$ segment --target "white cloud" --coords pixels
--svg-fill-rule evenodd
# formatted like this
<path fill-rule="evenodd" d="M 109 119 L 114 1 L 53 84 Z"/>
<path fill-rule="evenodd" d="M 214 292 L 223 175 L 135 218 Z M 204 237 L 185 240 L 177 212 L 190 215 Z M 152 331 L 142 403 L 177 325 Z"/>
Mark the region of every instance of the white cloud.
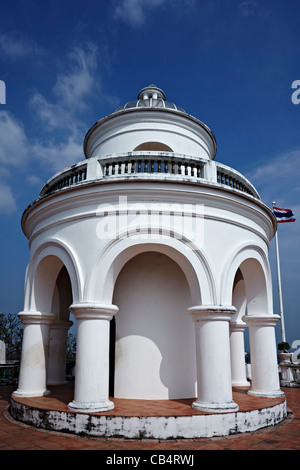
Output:
<path fill-rule="evenodd" d="M 32 174 L 27 176 L 26 180 L 29 184 L 33 186 L 37 185 L 41 187 L 44 183 L 41 178 L 34 174 Z"/>
<path fill-rule="evenodd" d="M 8 214 L 17 207 L 11 187 L 17 176 L 18 172 L 22 173 L 22 179 L 31 185 L 41 183 L 42 176 L 51 172 L 55 173 L 79 161 L 84 159 L 83 148 L 83 139 L 88 126 L 84 121 L 84 114 L 91 99 L 104 98 L 101 93 L 100 79 L 97 75 L 98 48 L 95 44 L 90 43 L 85 46 L 79 46 L 73 47 L 65 62 L 63 62 L 54 82 L 51 98 L 38 90 L 32 94 L 29 105 L 36 119 L 35 135 L 31 136 L 27 133 L 22 123 L 6 110 L 0 112 L 0 177 L 1 195 L 0 209 L 3 213 Z M 111 100 L 110 96 L 105 96 L 105 100 Z"/>
<path fill-rule="evenodd" d="M 299 200 L 300 182 L 300 149 L 294 149 L 268 159 L 268 162 L 264 164 L 260 164 L 256 169 L 246 176 L 252 182 L 259 192 L 263 201 L 270 204 L 275 200 L 278 205 L 284 207 L 285 205 L 292 206 Z"/>
<path fill-rule="evenodd" d="M 91 43 L 85 48 L 75 47 L 68 56 L 67 70 L 59 73 L 53 89 L 54 100 L 50 100 L 37 91 L 30 100 L 31 107 L 41 125 L 40 129 L 33 138 L 29 138 L 22 124 L 12 114 L 5 110 L 0 110 L 0 184 L 1 188 L 0 197 L 0 213 L 9 214 L 16 209 L 16 204 L 11 187 L 12 176 L 19 172 L 28 173 L 25 179 L 28 184 L 36 184 L 40 183 L 40 177 L 37 173 L 42 170 L 57 172 L 70 165 L 84 159 L 82 141 L 87 126 L 81 123 L 81 112 L 87 104 L 85 100 L 94 93 L 98 86 L 96 82 L 97 48 Z"/>
<path fill-rule="evenodd" d="M 114 9 L 114 17 L 118 20 L 122 20 L 127 23 L 133 26 L 139 26 L 143 24 L 145 20 L 146 16 L 146 10 L 159 6 L 165 3 L 166 0 L 119 0 Z"/>
<path fill-rule="evenodd" d="M 256 12 L 258 5 L 256 1 L 247 0 L 242 2 L 241 2 L 239 6 L 239 13 L 241 17 L 247 17 L 252 15 Z"/>
<path fill-rule="evenodd" d="M 16 211 L 17 207 L 17 205 L 11 189 L 8 185 L 8 184 L 3 181 L 0 180 L 0 214 L 6 214 L 4 215 L 10 214 Z"/>
<path fill-rule="evenodd" d="M 57 105 L 49 102 L 47 100 L 41 93 L 37 92 L 32 95 L 29 104 L 36 114 L 36 117 L 52 129 L 58 128 L 62 126 L 65 120 L 64 117 L 65 113 L 62 114 L 58 112 Z"/>
<path fill-rule="evenodd" d="M 40 143 L 41 142 L 35 143 L 32 147 L 32 153 L 33 157 L 37 159 L 42 166 L 50 169 L 55 172 L 63 170 L 64 168 L 84 159 L 82 141 L 74 136 L 68 136 L 65 140 L 58 143 L 54 142 L 48 144 Z"/>
<path fill-rule="evenodd" d="M 99 93 L 99 79 L 97 75 L 97 58 L 98 50 L 96 44 L 89 43 L 84 47 L 75 46 L 67 57 L 67 63 L 64 70 L 59 72 L 53 88 L 53 101 L 48 99 L 38 91 L 31 96 L 30 105 L 42 126 L 40 136 L 31 146 L 31 157 L 38 159 L 41 165 L 56 172 L 83 159 L 83 139 L 86 128 L 86 124 L 82 122 L 82 112 L 88 105 L 88 99 Z"/>
<path fill-rule="evenodd" d="M 65 73 L 59 74 L 57 80 L 54 90 L 60 102 L 70 107 L 78 109 L 85 105 L 84 100 L 87 96 L 91 95 L 93 89 L 95 85 L 97 61 L 97 54 L 98 50 L 96 45 L 92 43 L 88 43 L 85 49 L 81 47 L 75 47 L 70 53 L 68 58 L 69 70 Z"/>
<path fill-rule="evenodd" d="M 30 105 L 34 111 L 39 120 L 48 127 L 44 130 L 63 129 L 68 129 L 69 132 L 78 132 L 78 127 L 80 122 L 80 118 L 76 117 L 74 113 L 81 112 L 87 105 L 87 99 L 92 96 L 99 87 L 99 83 L 96 81 L 97 57 L 97 45 L 90 43 L 85 47 L 77 47 L 73 48 L 67 59 L 66 70 L 59 72 L 53 88 L 54 99 L 52 102 L 40 93 L 35 91 L 30 100 Z"/>
<path fill-rule="evenodd" d="M 0 33 L 0 56 L 14 60 L 25 59 L 32 57 L 38 57 L 43 55 L 43 49 L 36 44 L 32 39 L 22 33 L 18 31 L 15 31 L 7 33 Z"/>
<path fill-rule="evenodd" d="M 28 141 L 22 125 L 12 114 L 5 110 L 1 111 L 0 112 L 0 163 L 5 167 L 10 168 L 12 167 L 23 166 L 27 159 Z"/>
<path fill-rule="evenodd" d="M 164 6 L 174 7 L 178 7 L 179 3 L 183 7 L 189 7 L 194 4 L 194 0 L 115 0 L 113 11 L 113 15 L 115 20 L 119 20 L 123 21 L 133 27 L 138 27 L 144 24 L 146 20 L 149 13 L 156 8 Z"/>

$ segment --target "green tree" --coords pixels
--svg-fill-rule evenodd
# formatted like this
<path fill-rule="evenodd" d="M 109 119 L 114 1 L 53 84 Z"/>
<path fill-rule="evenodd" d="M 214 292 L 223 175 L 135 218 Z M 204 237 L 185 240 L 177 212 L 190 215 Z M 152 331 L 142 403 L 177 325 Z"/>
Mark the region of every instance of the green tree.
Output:
<path fill-rule="evenodd" d="M 21 352 L 23 333 L 23 326 L 21 321 L 17 315 L 9 313 L 8 314 L 0 313 L 0 338 L 6 345 L 6 360 L 19 360 L 21 356 Z"/>
<path fill-rule="evenodd" d="M 76 338 L 73 334 L 69 333 L 68 335 L 67 346 L 67 360 L 75 360 L 76 348 Z"/>

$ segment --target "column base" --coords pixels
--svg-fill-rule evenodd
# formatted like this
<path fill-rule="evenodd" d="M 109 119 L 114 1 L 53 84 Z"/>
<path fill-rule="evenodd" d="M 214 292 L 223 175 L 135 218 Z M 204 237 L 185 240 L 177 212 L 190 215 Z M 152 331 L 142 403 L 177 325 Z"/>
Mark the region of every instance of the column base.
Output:
<path fill-rule="evenodd" d="M 93 413 L 107 411 L 114 409 L 114 404 L 112 401 L 108 400 L 104 400 L 101 402 L 94 402 L 90 403 L 86 402 L 79 402 L 73 401 L 68 404 L 68 408 L 70 411 L 86 413 Z"/>
<path fill-rule="evenodd" d="M 196 401 L 192 403 L 192 408 L 201 411 L 220 413 L 235 412 L 239 410 L 239 406 L 235 403 L 233 401 L 229 402 L 221 403 L 214 403 L 206 402 Z"/>
<path fill-rule="evenodd" d="M 278 398 L 283 397 L 285 396 L 284 392 L 279 389 L 277 390 L 272 391 L 256 390 L 249 390 L 247 393 L 252 396 L 260 397 L 273 398 Z"/>
<path fill-rule="evenodd" d="M 250 382 L 246 381 L 248 380 L 243 381 L 243 380 L 240 381 L 236 380 L 238 381 L 232 381 L 232 386 L 235 387 L 243 387 L 250 386 Z"/>
<path fill-rule="evenodd" d="M 53 380 L 53 381 L 51 380 L 46 382 L 48 383 L 47 384 L 51 386 L 54 385 L 65 385 L 69 382 L 66 380 L 56 380 L 58 381 Z"/>
<path fill-rule="evenodd" d="M 51 392 L 49 389 L 43 390 L 32 391 L 28 391 L 20 389 L 18 389 L 12 393 L 13 396 L 20 397 L 35 397 L 46 396 L 51 394 Z"/>

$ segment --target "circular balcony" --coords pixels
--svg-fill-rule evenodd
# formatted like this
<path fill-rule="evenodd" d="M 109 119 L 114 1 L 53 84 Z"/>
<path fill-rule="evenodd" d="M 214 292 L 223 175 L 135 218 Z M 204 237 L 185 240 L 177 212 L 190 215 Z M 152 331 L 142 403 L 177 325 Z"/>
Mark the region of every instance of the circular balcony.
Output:
<path fill-rule="evenodd" d="M 187 155 L 170 152 L 144 151 L 137 151 L 133 152 L 105 154 L 100 157 L 82 161 L 55 174 L 43 187 L 38 198 L 41 198 L 62 190 L 84 184 L 99 182 L 100 183 L 130 180 L 165 182 L 175 182 L 189 184 L 210 184 L 236 192 L 246 194 L 260 200 L 260 196 L 254 187 L 243 175 L 232 168 L 220 163 L 202 158 L 197 158 Z"/>

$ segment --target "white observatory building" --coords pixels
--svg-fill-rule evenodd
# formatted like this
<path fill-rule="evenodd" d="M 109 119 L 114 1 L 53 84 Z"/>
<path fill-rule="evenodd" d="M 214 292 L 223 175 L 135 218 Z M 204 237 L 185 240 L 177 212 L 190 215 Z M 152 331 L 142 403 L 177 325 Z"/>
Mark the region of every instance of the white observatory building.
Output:
<path fill-rule="evenodd" d="M 67 333 L 71 324 L 69 314 L 73 313 L 77 321 L 77 339 L 74 396 L 67 407 L 74 412 L 105 412 L 114 408 L 114 398 L 154 400 L 193 398 L 192 408 L 206 412 L 225 413 L 237 411 L 239 406 L 233 399 L 232 386 L 249 386 L 245 371 L 244 333 L 248 327 L 252 373 L 249 395 L 261 397 L 283 397 L 279 382 L 275 333 L 278 316 L 273 314 L 271 277 L 268 255 L 269 244 L 276 230 L 276 220 L 251 183 L 237 171 L 216 161 L 216 140 L 210 128 L 165 98 L 165 93 L 153 84 L 140 91 L 136 101 L 129 102 L 95 123 L 87 133 L 84 142 L 85 159 L 55 174 L 43 187 L 38 198 L 25 210 L 22 220 L 23 230 L 29 241 L 30 259 L 26 274 L 24 310 L 18 314 L 24 325 L 22 353 L 18 389 L 12 394 L 16 397 L 35 397 L 50 394 L 52 385 L 65 383 Z"/>

